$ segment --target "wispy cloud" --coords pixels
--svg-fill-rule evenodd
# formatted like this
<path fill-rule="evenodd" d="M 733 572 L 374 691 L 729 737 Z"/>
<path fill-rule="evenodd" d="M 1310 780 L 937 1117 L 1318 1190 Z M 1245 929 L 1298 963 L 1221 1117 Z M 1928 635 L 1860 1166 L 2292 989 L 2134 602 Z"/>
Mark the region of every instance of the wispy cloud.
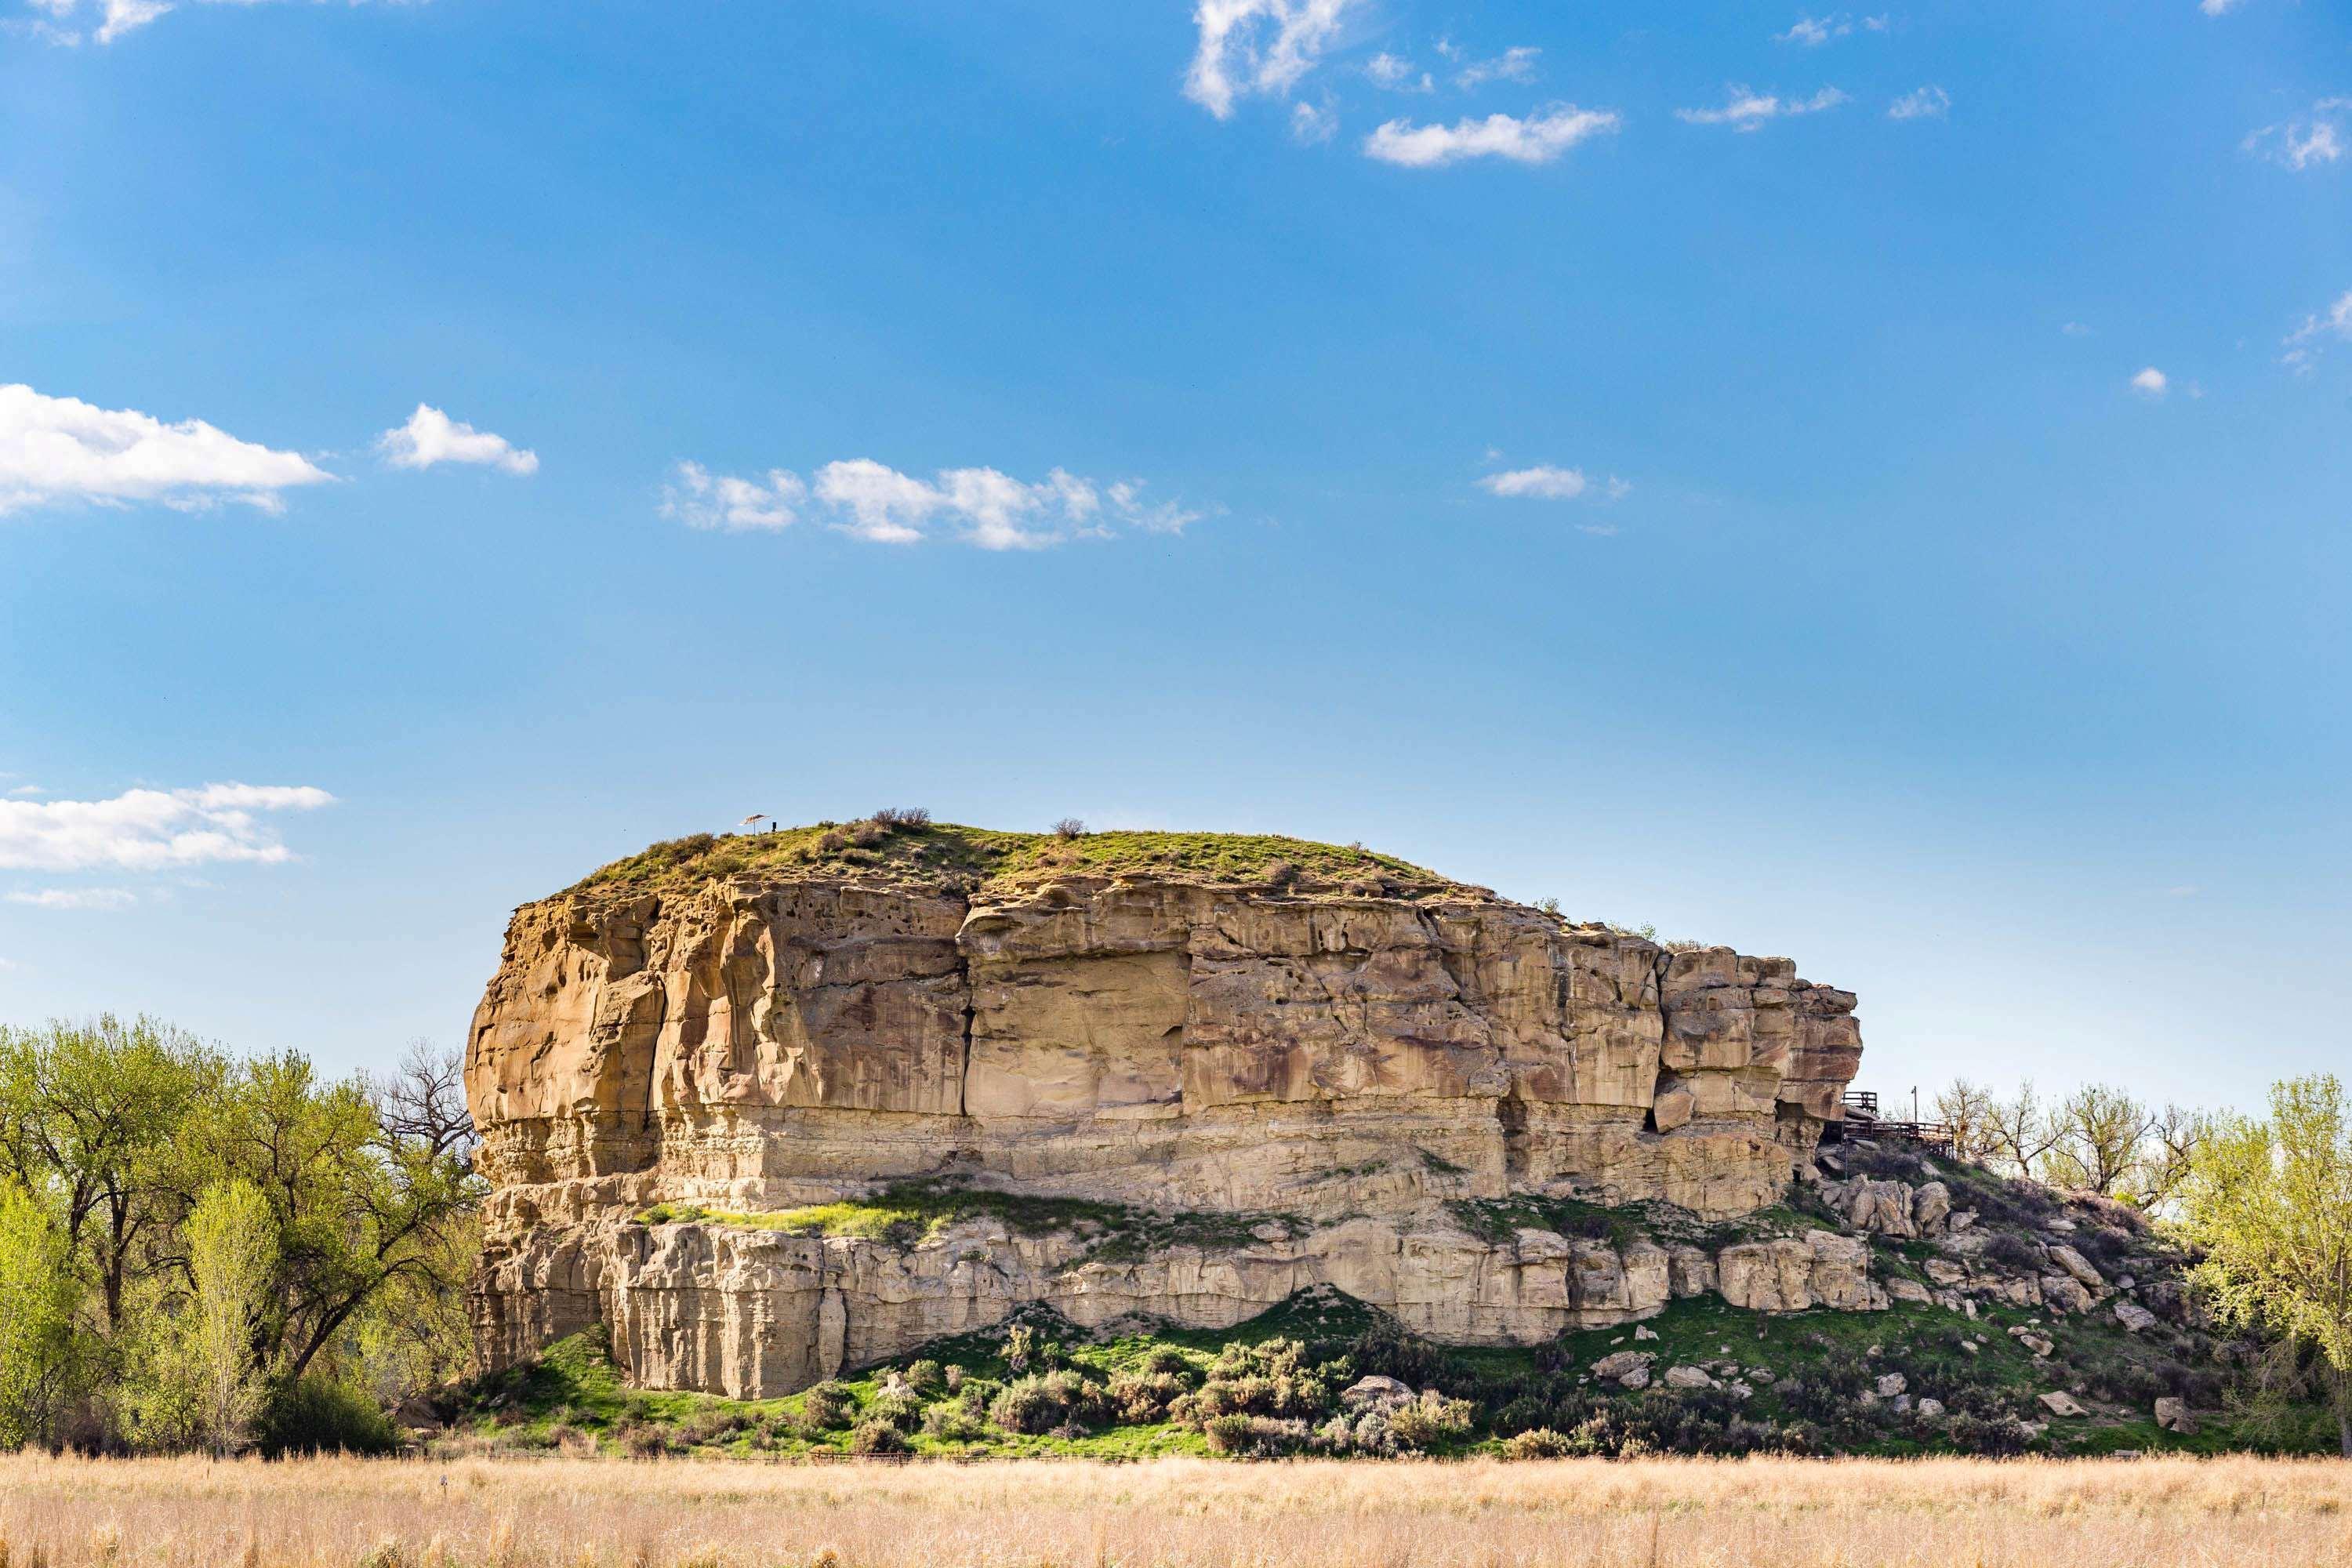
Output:
<path fill-rule="evenodd" d="M 1581 469 L 1550 465 L 1538 465 L 1485 476 L 1476 481 L 1481 488 L 1498 497 L 1528 499 L 1567 500 L 1584 496 L 1591 488 L 1591 482 Z M 1622 496 L 1631 487 L 1612 476 L 1606 483 L 1605 494 L 1612 500 Z"/>
<path fill-rule="evenodd" d="M 534 451 L 516 447 L 503 437 L 453 420 L 440 409 L 421 402 L 404 425 L 384 432 L 377 440 L 386 460 L 395 467 L 422 469 L 443 462 L 495 467 L 512 475 L 526 476 L 536 472 L 540 462 Z"/>
<path fill-rule="evenodd" d="M 2084 337 L 2092 334 L 2093 329 L 2086 324 L 2074 321 L 2068 321 L 2060 327 L 2062 334 L 2071 337 Z"/>
<path fill-rule="evenodd" d="M 0 868 L 65 873 L 101 868 L 149 872 L 216 862 L 278 863 L 294 858 L 262 819 L 266 814 L 319 809 L 335 798 L 316 787 L 257 785 L 226 783 L 177 790 L 134 789 L 103 801 L 0 801 Z"/>
<path fill-rule="evenodd" d="M 1097 482 L 1055 468 L 1041 481 L 1024 482 L 989 467 L 941 469 L 930 479 L 919 479 L 868 458 L 825 463 L 805 482 L 790 470 L 772 469 L 757 479 L 714 474 L 691 461 L 677 464 L 663 494 L 662 516 L 705 529 L 772 530 L 791 526 L 810 506 L 824 524 L 872 542 L 909 545 L 945 536 L 987 550 L 1031 549 L 1129 530 L 1176 533 L 1203 514 L 1173 501 L 1147 501 L 1142 481 Z"/>
<path fill-rule="evenodd" d="M 0 385 L 0 513 L 48 504 L 155 502 L 192 510 L 232 500 L 272 511 L 283 510 L 279 491 L 332 478 L 301 455 L 240 440 L 199 419 L 168 424 L 139 411 L 104 409 L 71 397 L 47 396 L 22 384 Z"/>
<path fill-rule="evenodd" d="M 1330 142 L 1338 131 L 1338 118 L 1334 107 L 1328 101 L 1319 105 L 1300 101 L 1293 106 L 1291 127 L 1293 138 L 1303 144 L 1319 144 Z"/>
<path fill-rule="evenodd" d="M 1858 26 L 1866 31 L 1885 32 L 1891 24 L 1887 15 L 1867 16 L 1857 20 L 1842 12 L 1822 17 L 1801 16 L 1787 31 L 1774 36 L 1777 41 L 1795 44 L 1807 47 L 1819 47 L 1835 40 L 1851 36 Z"/>
<path fill-rule="evenodd" d="M 131 907 L 139 902 L 138 895 L 130 889 L 100 887 L 81 889 L 56 888 L 12 891 L 4 896 L 6 902 L 43 909 L 67 910 L 117 910 Z"/>
<path fill-rule="evenodd" d="M 1336 37 L 1345 14 L 1362 0 L 1199 0 L 1194 15 L 1198 37 L 1196 51 L 1186 79 L 1185 94 L 1218 119 L 1230 117 L 1236 99 L 1248 94 L 1285 95 L 1306 76 Z"/>
<path fill-rule="evenodd" d="M 1744 85 L 1728 87 L 1727 101 L 1722 107 L 1676 110 L 1677 117 L 1691 124 L 1729 126 L 1740 132 L 1752 132 L 1772 120 L 1824 111 L 1848 101 L 1848 95 L 1834 86 L 1825 87 L 1809 99 L 1784 99 L 1773 94 L 1759 94 Z"/>
<path fill-rule="evenodd" d="M 28 0 L 53 19 L 37 24 L 34 30 L 50 42 L 71 47 L 83 41 L 82 26 L 89 26 L 88 37 L 101 45 L 110 44 L 122 36 L 144 26 L 177 8 L 176 0 Z M 209 0 L 213 3 L 252 5 L 257 0 Z M 348 0 L 355 5 L 361 0 Z"/>
<path fill-rule="evenodd" d="M 2208 16 L 2221 16 L 2242 4 L 2243 0 L 2200 0 L 2200 8 Z"/>
<path fill-rule="evenodd" d="M 1939 86 L 1926 85 L 1894 100 L 1888 108 L 1887 115 L 1891 120 L 1941 119 L 1948 117 L 1951 101 L 1946 90 Z"/>
<path fill-rule="evenodd" d="M 1363 152 L 1376 160 L 1409 167 L 1437 167 L 1472 158 L 1496 157 L 1527 164 L 1548 163 L 1584 140 L 1619 129 L 1622 120 L 1614 110 L 1586 110 L 1573 105 L 1558 105 L 1524 119 L 1496 112 L 1481 120 L 1464 119 L 1450 126 L 1439 124 L 1417 125 L 1400 118 L 1381 124 L 1364 141 Z"/>
<path fill-rule="evenodd" d="M 2335 97 L 2317 100 L 2307 113 L 2250 132 L 2242 143 L 2242 150 L 2296 171 L 2336 163 L 2352 150 L 2352 97 Z"/>
<path fill-rule="evenodd" d="M 1494 79 L 1525 83 L 1535 80 L 1540 49 L 1528 46 L 1516 46 L 1506 49 L 1501 55 L 1483 59 L 1465 59 L 1454 78 L 1456 86 L 1467 91 Z"/>
<path fill-rule="evenodd" d="M 761 481 L 730 476 L 713 476 L 694 461 L 682 461 L 675 467 L 671 482 L 665 487 L 660 510 L 662 516 L 699 529 L 772 530 L 785 528 L 797 520 L 799 505 L 806 499 L 806 485 L 797 475 L 786 470 L 770 470 Z"/>
<path fill-rule="evenodd" d="M 2283 341 L 2283 362 L 2301 373 L 2312 369 L 2327 340 L 2352 342 L 2352 291 L 2347 291 L 2324 310 L 2310 314 Z"/>
<path fill-rule="evenodd" d="M 1363 68 L 1365 76 L 1376 86 L 1390 91 L 1425 93 L 1434 91 L 1434 79 L 1427 71 L 1419 69 L 1411 60 L 1386 51 L 1376 54 Z"/>
<path fill-rule="evenodd" d="M 2134 392 L 2149 398 L 2162 398 L 2169 391 L 2170 382 L 2167 374 L 2157 367 L 2151 365 L 2144 368 L 2131 377 L 2128 384 Z"/>

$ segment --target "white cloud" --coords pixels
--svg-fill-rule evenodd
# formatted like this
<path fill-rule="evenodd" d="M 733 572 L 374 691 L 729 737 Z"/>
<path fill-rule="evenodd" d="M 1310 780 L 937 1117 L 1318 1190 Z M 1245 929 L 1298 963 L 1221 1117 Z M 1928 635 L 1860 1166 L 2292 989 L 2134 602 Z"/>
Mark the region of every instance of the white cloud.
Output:
<path fill-rule="evenodd" d="M 2208 16 L 2218 16 L 2225 14 L 2236 6 L 2242 0 L 2200 0 L 2200 9 Z"/>
<path fill-rule="evenodd" d="M 914 543 L 924 538 L 920 526 L 945 503 L 946 497 L 935 487 L 909 477 L 870 458 L 832 461 L 816 472 L 815 494 L 847 515 L 846 531 L 875 542 Z"/>
<path fill-rule="evenodd" d="M 1622 121 L 1615 111 L 1585 110 L 1561 104 L 1523 120 L 1497 112 L 1480 120 L 1464 119 L 1450 127 L 1438 124 L 1416 126 L 1402 119 L 1384 122 L 1364 142 L 1363 152 L 1373 159 L 1410 167 L 1437 167 L 1473 157 L 1496 156 L 1524 163 L 1545 163 L 1587 138 L 1617 130 Z"/>
<path fill-rule="evenodd" d="M 1939 119 L 1948 117 L 1951 101 L 1948 93 L 1940 86 L 1926 85 L 1893 101 L 1887 111 L 1888 118 L 1898 121 L 1929 118 Z"/>
<path fill-rule="evenodd" d="M 2249 134 L 2242 143 L 2242 149 L 2295 171 L 2337 163 L 2352 149 L 2352 124 L 2347 124 L 2347 110 L 2352 110 L 2352 98 L 2338 97 L 2317 100 L 2306 115 L 2262 128 Z"/>
<path fill-rule="evenodd" d="M 2129 386 L 2136 392 L 2152 398 L 2161 398 L 2169 389 L 2169 378 L 2159 369 L 2151 365 L 2143 369 L 2131 377 Z"/>
<path fill-rule="evenodd" d="M 1797 43 L 1809 47 L 1818 47 L 1836 38 L 1849 35 L 1853 30 L 1851 22 L 1840 15 L 1820 19 L 1806 16 L 1801 17 L 1787 32 L 1775 36 L 1778 41 Z"/>
<path fill-rule="evenodd" d="M 1467 63 L 1456 74 L 1454 79 L 1458 87 L 1466 90 L 1492 80 L 1506 80 L 1523 83 L 1533 81 L 1540 50 L 1534 47 L 1516 46 L 1508 48 L 1500 56 Z"/>
<path fill-rule="evenodd" d="M 2347 291 L 2323 312 L 2309 314 L 2301 324 L 2284 340 L 2283 362 L 2300 372 L 2308 371 L 2315 363 L 2325 341 L 2330 337 L 2352 342 L 2352 291 Z"/>
<path fill-rule="evenodd" d="M 1427 93 L 1434 89 L 1433 79 L 1426 71 L 1418 71 L 1410 60 L 1384 51 L 1375 55 L 1364 67 L 1364 74 L 1377 86 L 1393 91 Z"/>
<path fill-rule="evenodd" d="M 315 787 L 214 784 L 189 790 L 134 789 L 103 801 L 0 801 L 0 868 L 61 872 L 100 868 L 153 871 L 212 862 L 284 863 L 293 856 L 259 818 L 259 814 L 315 809 L 332 803 L 334 796 Z"/>
<path fill-rule="evenodd" d="M 1589 479 L 1579 469 L 1546 465 L 1484 476 L 1476 483 L 1497 497 L 1556 500 L 1574 499 L 1589 489 Z"/>
<path fill-rule="evenodd" d="M 1024 482 L 987 466 L 944 469 L 927 481 L 867 458 L 830 462 L 816 470 L 809 485 L 786 469 L 769 470 L 762 482 L 709 473 L 696 463 L 680 462 L 664 493 L 661 515 L 698 528 L 772 529 L 790 525 L 811 496 L 823 507 L 829 525 L 869 542 L 909 545 L 932 538 L 933 522 L 949 522 L 960 541 L 988 550 L 1034 549 L 1082 536 L 1108 536 L 1114 524 L 1150 531 L 1178 531 L 1202 515 L 1173 502 L 1146 502 L 1140 481 L 1124 480 L 1104 485 L 1056 467 L 1041 481 Z"/>
<path fill-rule="evenodd" d="M 198 419 L 169 425 L 137 411 L 103 409 L 72 397 L 50 397 L 20 384 L 0 385 L 0 514 L 38 505 L 74 501 L 117 505 L 147 500 L 192 510 L 231 500 L 271 511 L 283 510 L 279 490 L 331 479 L 302 456 L 239 440 Z"/>
<path fill-rule="evenodd" d="M 1194 17 L 1198 31 L 1198 47 L 1186 79 L 1185 93 L 1218 119 L 1230 117 L 1235 98 L 1251 93 L 1285 95 L 1310 70 L 1335 37 L 1343 16 L 1359 0 L 1199 0 Z"/>
<path fill-rule="evenodd" d="M 110 44 L 121 36 L 142 27 L 177 8 L 180 0 L 27 0 L 31 5 L 48 14 L 55 21 L 37 24 L 31 29 L 52 43 L 69 46 L 80 43 L 84 37 L 78 28 L 86 16 L 94 24 L 89 37 L 102 45 Z M 251 5 L 258 0 L 212 0 L 215 3 Z"/>
<path fill-rule="evenodd" d="M 68 889 L 49 888 L 37 889 L 12 891 L 5 895 L 5 900 L 12 903 L 53 910 L 117 910 L 133 906 L 139 901 L 137 894 L 128 889 L 112 888 Z"/>
<path fill-rule="evenodd" d="M 2091 335 L 2093 329 L 2080 321 L 2069 321 L 2062 325 L 2060 330 L 2063 335 L 2074 337 L 2082 337 Z"/>
<path fill-rule="evenodd" d="M 1728 87 L 1726 105 L 1713 109 L 1677 109 L 1677 117 L 1689 123 L 1706 125 L 1727 124 L 1741 133 L 1756 131 L 1770 120 L 1823 111 L 1848 101 L 1848 95 L 1833 86 L 1824 88 L 1808 100 L 1783 100 L 1776 95 L 1756 93 L 1743 85 Z"/>
<path fill-rule="evenodd" d="M 451 419 L 441 410 L 421 402 L 405 425 L 383 433 L 377 445 L 394 467 L 422 469 L 444 462 L 497 467 L 509 474 L 526 476 L 536 472 L 540 462 L 533 451 L 515 447 L 504 437 Z"/>
<path fill-rule="evenodd" d="M 1291 125 L 1293 138 L 1303 144 L 1321 144 L 1332 140 L 1338 129 L 1336 110 L 1328 103 L 1318 106 L 1301 101 L 1294 105 Z"/>
<path fill-rule="evenodd" d="M 731 476 L 713 476 L 695 462 L 682 461 L 675 467 L 672 481 L 664 488 L 660 515 L 698 529 L 773 530 L 790 526 L 797 518 L 797 508 L 806 496 L 806 487 L 797 476 L 786 470 L 770 470 L 764 483 Z"/>
<path fill-rule="evenodd" d="M 1630 492 L 1633 488 L 1631 483 L 1613 474 L 1607 479 L 1604 489 L 1604 493 L 1607 499 L 1612 501 L 1622 499 Z"/>
<path fill-rule="evenodd" d="M 1856 19 L 1843 12 L 1818 18 L 1808 15 L 1801 16 L 1787 31 L 1775 36 L 1776 41 L 1792 43 L 1807 47 L 1820 47 L 1836 39 L 1852 36 L 1857 24 Z M 1882 15 L 1859 17 L 1859 26 L 1867 31 L 1883 33 L 1889 29 L 1891 17 Z"/>

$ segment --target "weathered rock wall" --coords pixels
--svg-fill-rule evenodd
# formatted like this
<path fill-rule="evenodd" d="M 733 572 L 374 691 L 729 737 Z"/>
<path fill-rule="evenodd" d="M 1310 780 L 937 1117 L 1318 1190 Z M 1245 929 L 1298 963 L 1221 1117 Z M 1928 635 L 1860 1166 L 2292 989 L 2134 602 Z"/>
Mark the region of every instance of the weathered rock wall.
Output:
<path fill-rule="evenodd" d="M 1334 1283 L 1448 1339 L 1522 1340 L 1558 1331 L 1564 1312 L 1640 1314 L 1638 1304 L 1537 1300 L 1517 1253 L 1473 1239 L 1444 1220 L 1444 1204 L 1528 1193 L 1674 1204 L 1705 1219 L 1743 1215 L 1780 1199 L 1836 1110 L 1861 1053 L 1852 994 L 1798 980 L 1789 961 L 1659 945 L 1467 891 L 1414 899 L 1242 888 L 1130 875 L 1072 878 L 995 899 L 834 879 L 713 881 L 679 893 L 575 893 L 519 910 L 468 1040 L 467 1089 L 493 1183 L 489 1257 L 476 1300 L 486 1349 L 502 1360 L 598 1318 L 612 1321 L 633 1372 L 653 1384 L 776 1390 L 810 1375 L 830 1300 L 851 1362 L 916 1330 L 948 1333 L 1043 1300 L 1086 1321 L 1127 1311 L 1228 1324 L 1309 1283 Z M 1213 1265 L 1168 1257 L 1115 1269 L 968 1237 L 953 1267 L 872 1243 L 615 1223 L 656 1200 L 751 1212 L 858 1194 L 917 1175 L 1161 1210 L 1292 1215 L 1312 1237 Z"/>

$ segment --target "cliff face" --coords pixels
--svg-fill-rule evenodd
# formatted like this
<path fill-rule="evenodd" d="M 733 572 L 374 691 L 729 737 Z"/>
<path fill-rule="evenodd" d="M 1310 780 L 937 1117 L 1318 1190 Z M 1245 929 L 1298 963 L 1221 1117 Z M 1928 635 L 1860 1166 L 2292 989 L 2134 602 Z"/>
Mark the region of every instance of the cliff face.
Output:
<path fill-rule="evenodd" d="M 647 888 L 595 884 L 518 910 L 469 1038 L 467 1086 L 496 1192 L 476 1312 L 487 1352 L 500 1363 L 598 1319 L 612 1323 L 622 1363 L 648 1384 L 770 1394 L 1045 1299 L 1088 1322 L 1136 1312 L 1223 1327 L 1313 1283 L 1333 1283 L 1443 1337 L 1487 1342 L 1544 1338 L 1566 1323 L 1622 1321 L 1664 1303 L 1666 1259 L 1533 1232 L 1485 1240 L 1457 1221 L 1461 1206 L 1536 1194 L 1615 1205 L 1654 1200 L 1720 1220 L 1776 1202 L 1811 1155 L 1860 1058 L 1853 995 L 1798 980 L 1789 961 L 1660 946 L 1452 886 L 1237 885 L 1168 870 L 1077 867 L 999 882 L 882 876 L 850 867 L 763 868 Z M 1112 1260 L 1077 1234 L 1036 1237 L 976 1221 L 916 1245 L 723 1226 L 628 1224 L 647 1205 L 693 1203 L 747 1216 L 862 1195 L 912 1177 L 1237 1222 L 1231 1244 L 1172 1246 Z"/>

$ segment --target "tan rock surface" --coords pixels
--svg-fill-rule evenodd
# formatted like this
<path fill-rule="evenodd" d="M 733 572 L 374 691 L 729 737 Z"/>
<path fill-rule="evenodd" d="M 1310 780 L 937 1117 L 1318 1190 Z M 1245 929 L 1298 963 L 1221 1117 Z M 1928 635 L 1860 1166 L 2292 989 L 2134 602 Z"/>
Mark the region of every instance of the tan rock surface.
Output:
<path fill-rule="evenodd" d="M 1220 1327 L 1316 1283 L 1347 1290 L 1441 1338 L 1496 1342 L 1645 1315 L 1676 1292 L 1715 1289 L 1768 1310 L 1872 1303 L 1866 1268 L 1825 1234 L 1738 1262 L 1525 1232 L 1507 1243 L 1482 1241 L 1444 1218 L 1445 1204 L 1535 1192 L 1616 1205 L 1657 1200 L 1718 1220 L 1776 1203 L 1809 1159 L 1860 1056 L 1852 994 L 1799 981 L 1789 961 L 1658 945 L 1458 888 L 1406 896 L 1359 887 L 1244 887 L 1146 874 L 1075 874 L 996 889 L 764 873 L 658 889 L 591 888 L 518 910 L 468 1039 L 467 1087 L 495 1190 L 478 1314 L 487 1349 L 507 1360 L 591 1321 L 608 1321 L 631 1374 L 654 1385 L 779 1390 L 929 1336 L 996 1321 L 1024 1300 L 1047 1300 L 1082 1322 L 1139 1313 Z M 657 1200 L 748 1213 L 866 1194 L 909 1177 L 938 1177 L 1158 1211 L 1294 1215 L 1308 1231 L 1218 1255 L 1178 1251 L 1111 1268 L 1026 1238 L 961 1236 L 955 1255 L 771 1233 L 620 1223 Z"/>

